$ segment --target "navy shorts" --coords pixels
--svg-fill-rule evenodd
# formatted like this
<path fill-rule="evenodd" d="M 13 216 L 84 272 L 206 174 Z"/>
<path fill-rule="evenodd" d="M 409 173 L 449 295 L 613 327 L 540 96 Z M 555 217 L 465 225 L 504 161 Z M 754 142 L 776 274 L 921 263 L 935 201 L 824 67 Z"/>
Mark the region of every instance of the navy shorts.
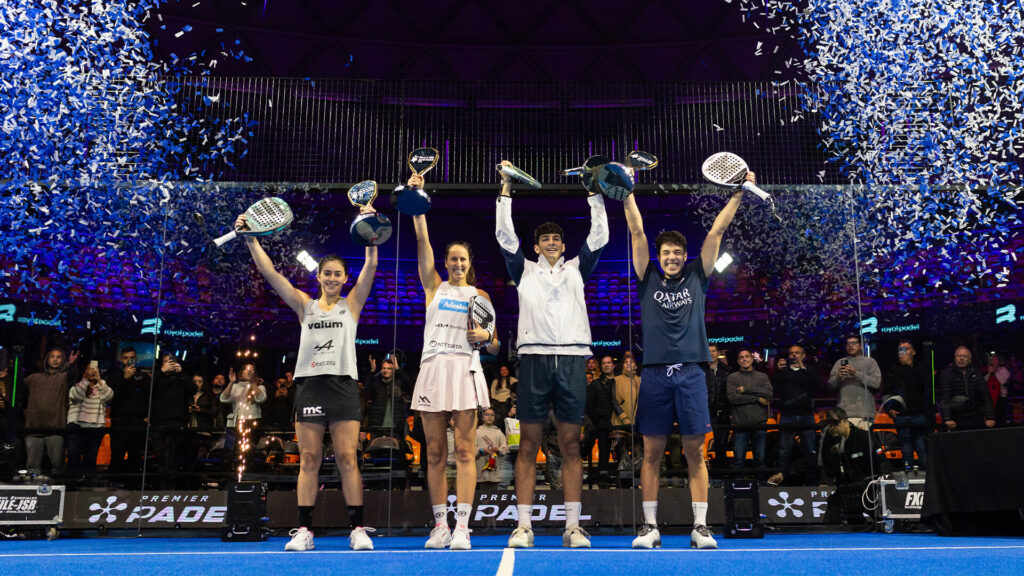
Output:
<path fill-rule="evenodd" d="M 518 377 L 516 410 L 518 418 L 524 422 L 537 422 L 546 421 L 552 407 L 557 421 L 581 425 L 584 420 L 587 381 L 585 372 L 586 356 L 528 354 L 520 357 Z"/>
<path fill-rule="evenodd" d="M 667 436 L 673 432 L 673 423 L 678 422 L 680 435 L 703 435 L 712 430 L 710 420 L 705 372 L 699 364 L 692 363 L 679 366 L 656 365 L 643 367 L 639 389 L 636 421 L 637 427 L 642 435 L 655 436 Z"/>
<path fill-rule="evenodd" d="M 325 426 L 338 421 L 362 421 L 362 410 L 357 381 L 348 376 L 332 375 L 320 375 L 295 378 L 294 416 L 296 422 L 317 423 Z"/>

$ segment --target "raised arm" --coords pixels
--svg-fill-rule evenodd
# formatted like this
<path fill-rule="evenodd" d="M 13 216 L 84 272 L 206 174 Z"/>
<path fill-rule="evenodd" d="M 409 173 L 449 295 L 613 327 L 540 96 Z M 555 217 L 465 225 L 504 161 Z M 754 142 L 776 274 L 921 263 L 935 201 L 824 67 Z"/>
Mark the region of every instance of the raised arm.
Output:
<path fill-rule="evenodd" d="M 591 228 L 579 254 L 579 268 L 582 277 L 585 283 L 598 264 L 601 253 L 608 242 L 609 236 L 607 215 L 602 194 L 591 194 L 587 200 L 591 208 Z"/>
<path fill-rule="evenodd" d="M 644 229 L 641 215 L 635 200 L 635 194 L 630 194 L 623 202 L 626 221 L 631 235 L 633 266 L 638 278 L 643 279 L 650 261 L 650 256 L 647 238 Z"/>
<path fill-rule="evenodd" d="M 430 241 L 425 215 L 412 216 L 417 242 L 417 249 L 418 271 L 420 280 L 425 292 L 427 306 L 432 301 L 434 293 L 442 281 L 435 264 L 434 255 Z M 425 182 L 422 175 L 414 174 L 408 181 L 407 185 L 422 188 Z"/>
<path fill-rule="evenodd" d="M 701 259 L 705 274 L 709 277 L 718 258 L 721 241 L 727 228 L 733 219 L 737 211 L 745 191 L 739 188 L 730 198 L 725 206 L 716 218 L 702 246 L 701 253 Z M 752 176 L 751 172 L 748 177 Z"/>
<path fill-rule="evenodd" d="M 272 262 L 255 237 L 246 236 L 245 241 L 259 272 L 286 304 L 301 317 L 305 304 L 311 299 L 308 295 L 294 287 L 288 279 L 276 271 Z M 236 222 L 236 229 L 244 226 L 245 218 L 242 214 Z"/>
<path fill-rule="evenodd" d="M 525 257 L 522 251 L 520 242 L 516 234 L 511 216 L 511 178 L 503 173 L 501 191 L 496 204 L 496 238 L 502 251 L 510 277 L 517 285 L 520 281 L 525 267 Z M 503 160 L 503 164 L 508 162 Z"/>
<path fill-rule="evenodd" d="M 378 250 L 376 246 L 367 246 L 365 249 L 365 257 L 363 267 L 359 274 L 354 287 L 346 298 L 346 303 L 350 313 L 357 323 L 371 289 L 374 281 L 378 262 Z"/>

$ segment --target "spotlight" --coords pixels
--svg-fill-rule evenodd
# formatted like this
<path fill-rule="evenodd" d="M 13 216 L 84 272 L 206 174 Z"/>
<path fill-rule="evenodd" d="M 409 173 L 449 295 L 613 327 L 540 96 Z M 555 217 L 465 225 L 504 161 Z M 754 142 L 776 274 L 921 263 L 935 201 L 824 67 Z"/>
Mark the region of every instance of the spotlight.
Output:
<path fill-rule="evenodd" d="M 301 264 L 310 272 L 312 272 L 317 269 L 318 265 L 314 258 L 305 250 L 302 250 L 297 256 L 297 261 Z"/>
<path fill-rule="evenodd" d="M 250 337 L 250 341 L 255 341 L 256 338 L 254 334 L 251 334 Z"/>
<path fill-rule="evenodd" d="M 720 256 L 716 262 L 714 268 L 717 272 L 721 273 L 733 262 L 733 258 L 730 254 L 726 252 L 722 252 Z"/>
<path fill-rule="evenodd" d="M 241 357 L 242 355 L 242 353 L 240 349 L 239 351 L 237 351 L 236 355 L 237 357 Z"/>

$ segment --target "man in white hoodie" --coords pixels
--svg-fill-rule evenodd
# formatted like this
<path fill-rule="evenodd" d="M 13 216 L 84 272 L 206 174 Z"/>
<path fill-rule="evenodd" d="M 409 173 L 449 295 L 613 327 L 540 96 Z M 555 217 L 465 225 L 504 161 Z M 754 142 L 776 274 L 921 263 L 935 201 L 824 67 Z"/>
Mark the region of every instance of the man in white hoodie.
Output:
<path fill-rule="evenodd" d="M 515 471 L 519 524 L 509 540 L 508 547 L 523 548 L 533 546 L 531 515 L 536 476 L 536 459 L 549 411 L 553 408 L 557 423 L 559 445 L 563 460 L 563 484 L 566 518 L 563 547 L 590 547 L 589 536 L 579 525 L 582 485 L 582 463 L 580 453 L 580 435 L 586 400 L 585 360 L 591 355 L 591 335 L 584 294 L 584 284 L 596 267 L 601 253 L 608 240 L 608 223 L 602 196 L 593 194 L 587 199 L 591 209 L 591 229 L 576 258 L 566 261 L 563 231 L 557 224 L 545 222 L 535 230 L 533 250 L 539 257 L 537 261 L 526 260 L 511 219 L 511 179 L 506 174 L 497 203 L 496 236 L 505 258 L 507 269 L 518 290 L 519 308 L 517 350 L 520 357 L 517 410 L 521 424 L 520 448 Z"/>

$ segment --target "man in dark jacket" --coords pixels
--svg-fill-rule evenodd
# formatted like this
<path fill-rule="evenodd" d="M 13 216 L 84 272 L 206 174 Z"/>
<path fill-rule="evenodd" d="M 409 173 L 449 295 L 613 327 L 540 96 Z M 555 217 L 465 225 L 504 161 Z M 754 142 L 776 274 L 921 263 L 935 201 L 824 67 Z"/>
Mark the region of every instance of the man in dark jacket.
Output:
<path fill-rule="evenodd" d="M 934 427 L 934 417 L 935 411 L 932 399 L 931 377 L 925 366 L 916 360 L 916 349 L 910 340 L 901 340 L 898 344 L 898 363 L 890 369 L 886 379 L 891 386 L 891 396 L 883 403 L 883 408 L 893 420 L 901 447 L 903 461 L 905 469 L 910 469 L 913 464 L 915 451 L 921 468 L 926 468 L 927 458 L 925 449 L 927 436 Z"/>
<path fill-rule="evenodd" d="M 773 388 L 766 374 L 753 368 L 754 359 L 751 350 L 744 348 L 739 351 L 737 358 L 740 370 L 729 375 L 727 382 L 728 398 L 730 403 L 734 438 L 734 468 L 740 468 L 744 465 L 747 448 L 753 436 L 755 462 L 757 467 L 762 468 L 765 464 L 766 431 L 763 426 L 767 423 L 769 400 L 773 394 Z M 760 429 L 749 429 L 752 427 L 760 427 Z"/>
<path fill-rule="evenodd" d="M 140 473 L 145 442 L 145 419 L 148 413 L 149 389 L 152 377 L 150 373 L 137 367 L 137 353 L 134 348 L 126 347 L 120 351 L 120 367 L 112 368 L 105 376 L 106 383 L 115 392 L 110 405 L 111 428 L 110 433 L 110 471 L 116 473 Z"/>
<path fill-rule="evenodd" d="M 407 415 L 406 404 L 403 398 L 405 390 L 408 386 L 408 376 L 401 370 L 397 370 L 393 358 L 388 358 L 382 361 L 380 373 L 369 376 L 366 389 L 367 409 L 367 422 L 369 426 L 393 426 L 395 431 L 394 436 L 398 438 L 404 438 L 407 426 Z"/>
<path fill-rule="evenodd" d="M 961 346 L 955 350 L 954 364 L 941 371 L 937 378 L 940 407 L 943 422 L 949 430 L 975 429 L 985 427 L 995 427 L 995 416 L 994 407 L 983 376 L 976 368 L 971 365 L 972 355 L 968 348 Z"/>
<path fill-rule="evenodd" d="M 184 463 L 183 458 L 186 439 L 183 431 L 189 420 L 189 408 L 192 399 L 191 384 L 184 375 L 180 364 L 174 355 L 164 352 L 160 357 L 154 380 L 151 423 L 152 427 L 150 450 L 155 454 L 160 465 L 160 484 L 162 489 L 171 489 L 177 487 L 177 476 Z"/>
<path fill-rule="evenodd" d="M 726 462 L 727 445 L 729 422 L 729 404 L 727 394 L 727 385 L 728 371 L 725 365 L 720 359 L 721 354 L 716 345 L 712 344 L 708 346 L 711 359 L 705 373 L 708 390 L 709 409 L 714 435 L 714 457 L 713 462 L 716 467 L 724 466 Z"/>
<path fill-rule="evenodd" d="M 774 387 L 780 398 L 780 430 L 778 460 L 778 467 L 784 469 L 790 464 L 794 445 L 794 437 L 798 434 L 805 454 L 817 454 L 815 422 L 813 407 L 813 400 L 818 381 L 814 374 L 806 368 L 804 361 L 806 356 L 803 346 L 793 345 L 787 350 L 787 365 L 776 372 Z"/>
<path fill-rule="evenodd" d="M 838 407 L 830 409 L 824 423 L 826 427 L 822 439 L 819 458 L 823 471 L 835 480 L 837 489 L 828 499 L 824 524 L 865 521 L 864 514 L 868 512 L 863 503 L 861 496 L 872 478 L 887 471 L 885 461 L 880 454 L 881 442 L 873 432 L 865 431 L 851 424 L 844 410 Z"/>
<path fill-rule="evenodd" d="M 591 454 L 595 440 L 597 441 L 599 458 L 597 465 L 599 481 L 604 486 L 608 481 L 612 414 L 623 414 L 624 410 L 615 399 L 615 362 L 611 356 L 607 355 L 601 358 L 600 365 L 601 374 L 589 384 L 587 390 L 585 430 L 581 453 L 585 458 Z"/>

